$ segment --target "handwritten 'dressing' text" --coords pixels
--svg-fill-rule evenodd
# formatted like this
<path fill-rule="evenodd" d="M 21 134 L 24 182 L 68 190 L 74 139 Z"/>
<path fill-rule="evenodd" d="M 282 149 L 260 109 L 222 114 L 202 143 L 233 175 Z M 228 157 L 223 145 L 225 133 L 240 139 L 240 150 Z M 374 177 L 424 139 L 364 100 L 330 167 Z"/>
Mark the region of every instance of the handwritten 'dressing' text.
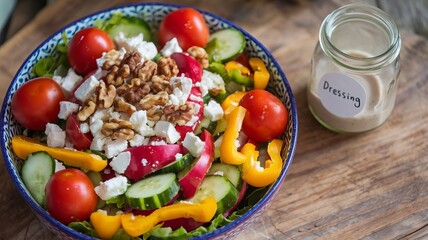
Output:
<path fill-rule="evenodd" d="M 357 108 L 360 108 L 361 106 L 361 102 L 360 98 L 355 96 L 351 95 L 351 93 L 344 91 L 340 89 L 335 88 L 326 80 L 324 80 L 322 89 L 329 93 L 329 94 L 333 94 L 333 95 L 343 99 L 351 101 L 355 104 L 352 105 Z"/>

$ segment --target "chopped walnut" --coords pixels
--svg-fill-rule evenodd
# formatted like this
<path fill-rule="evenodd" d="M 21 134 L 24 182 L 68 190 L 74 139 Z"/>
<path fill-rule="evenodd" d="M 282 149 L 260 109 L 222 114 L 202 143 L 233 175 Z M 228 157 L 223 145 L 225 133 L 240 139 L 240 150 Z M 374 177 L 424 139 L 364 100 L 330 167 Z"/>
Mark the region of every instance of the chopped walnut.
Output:
<path fill-rule="evenodd" d="M 159 75 L 163 75 L 166 79 L 169 79 L 174 76 L 177 76 L 178 72 L 179 72 L 178 67 L 176 63 L 172 58 L 168 57 L 160 57 L 158 61 L 158 73 Z"/>
<path fill-rule="evenodd" d="M 136 111 L 136 107 L 133 105 L 129 103 L 125 102 L 125 100 L 121 98 L 118 98 L 115 102 L 115 111 L 120 112 L 125 112 L 130 116 Z"/>
<path fill-rule="evenodd" d="M 104 123 L 102 129 L 101 128 L 101 133 L 110 138 L 115 139 L 130 140 L 135 136 L 135 132 L 132 129 L 132 123 L 128 121 L 119 119 L 112 119 L 108 122 Z"/>
<path fill-rule="evenodd" d="M 188 121 L 192 119 L 192 117 L 196 112 L 192 103 L 185 103 L 185 104 L 177 106 L 178 105 L 171 105 L 165 106 L 163 110 L 163 114 L 162 118 L 174 124 L 181 125 L 179 126 L 185 125 Z"/>
<path fill-rule="evenodd" d="M 147 110 L 147 119 L 151 121 L 157 121 L 161 120 L 161 118 L 163 114 L 163 108 L 160 106 L 155 106 Z"/>
<path fill-rule="evenodd" d="M 127 52 L 124 57 L 121 63 L 119 64 L 124 65 L 128 65 L 131 72 L 134 72 L 138 65 L 142 63 L 141 62 L 142 58 L 140 53 L 136 51 L 131 51 L 133 52 Z"/>
<path fill-rule="evenodd" d="M 165 76 L 161 75 L 154 75 L 151 80 L 152 81 L 152 85 L 151 86 L 154 93 L 159 93 L 157 92 L 165 91 L 170 94 L 172 93 L 172 87 L 169 80 Z"/>
<path fill-rule="evenodd" d="M 120 66 L 113 66 L 110 71 L 106 76 L 107 83 L 115 86 L 119 86 L 122 85 L 127 78 L 130 77 L 131 74 L 129 65 L 125 64 Z"/>
<path fill-rule="evenodd" d="M 208 55 L 204 48 L 203 48 L 196 46 L 191 46 L 187 51 L 190 55 L 194 57 L 201 65 L 203 68 L 207 68 L 209 66 Z"/>
<path fill-rule="evenodd" d="M 77 119 L 82 122 L 85 121 L 95 112 L 96 108 L 96 103 L 95 105 L 94 101 L 90 100 L 91 101 L 88 101 L 87 105 L 83 106 L 81 110 L 77 113 Z"/>
<path fill-rule="evenodd" d="M 141 79 L 137 78 L 133 78 L 130 84 L 124 84 L 120 86 L 117 90 L 117 94 L 122 97 L 129 103 L 134 104 L 138 103 L 145 96 L 150 93 L 151 90 L 149 84 L 146 82 L 142 82 Z"/>
<path fill-rule="evenodd" d="M 148 110 L 152 108 L 157 105 L 158 106 L 163 106 L 168 102 L 169 98 L 168 92 L 162 91 L 155 94 L 149 94 L 142 98 L 140 102 L 139 103 L 140 107 L 144 110 Z"/>
<path fill-rule="evenodd" d="M 116 96 L 116 89 L 113 85 L 109 85 L 107 88 L 104 81 L 100 81 L 98 99 L 98 107 L 103 108 L 107 108 L 111 107 L 113 103 Z"/>
<path fill-rule="evenodd" d="M 146 61 L 142 64 L 137 65 L 133 72 L 134 77 L 138 77 L 140 79 L 145 82 L 150 81 L 151 78 L 156 74 L 158 65 L 154 62 L 150 60 L 149 60 L 147 61 Z"/>
<path fill-rule="evenodd" d="M 104 70 L 109 70 L 114 66 L 119 66 L 121 61 L 119 58 L 120 56 L 120 52 L 114 49 L 106 53 L 106 54 L 104 57 L 105 61 L 101 68 Z"/>

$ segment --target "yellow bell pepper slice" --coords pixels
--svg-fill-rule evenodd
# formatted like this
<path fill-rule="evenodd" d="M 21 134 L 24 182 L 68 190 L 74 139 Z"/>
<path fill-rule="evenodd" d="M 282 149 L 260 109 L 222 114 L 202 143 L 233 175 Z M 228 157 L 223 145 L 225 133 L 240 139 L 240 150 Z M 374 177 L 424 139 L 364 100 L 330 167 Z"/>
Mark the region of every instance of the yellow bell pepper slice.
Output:
<path fill-rule="evenodd" d="M 103 170 L 107 165 L 107 161 L 102 159 L 99 155 L 89 153 L 81 151 L 74 150 L 62 148 L 55 148 L 47 146 L 38 142 L 31 138 L 19 135 L 12 138 L 12 147 L 14 152 L 19 158 L 26 159 L 29 154 L 39 151 L 44 151 L 51 155 L 52 157 L 61 161 L 70 166 L 77 167 L 87 170 L 91 170 L 97 172 Z"/>
<path fill-rule="evenodd" d="M 165 221 L 180 218 L 191 218 L 198 222 L 209 222 L 214 216 L 217 210 L 217 205 L 216 201 L 213 197 L 209 197 L 198 203 L 188 203 L 182 202 L 162 207 L 156 210 L 147 216 L 142 216 L 140 215 L 136 216 L 131 213 L 123 214 L 121 218 L 122 226 L 125 232 L 129 235 L 133 237 L 140 236 L 147 232 L 159 223 Z"/>
<path fill-rule="evenodd" d="M 236 141 L 239 135 L 239 131 L 241 130 L 242 126 L 243 120 L 247 111 L 246 109 L 241 106 L 237 106 L 230 114 L 230 117 L 225 131 L 223 137 L 220 147 L 220 160 L 224 163 L 234 165 L 238 165 L 242 164 L 247 161 L 248 156 L 238 151 L 238 146 L 236 146 Z"/>
<path fill-rule="evenodd" d="M 228 119 L 231 112 L 238 106 L 241 99 L 245 96 L 246 92 L 235 92 L 230 95 L 222 102 L 221 106 L 223 110 L 225 119 Z"/>
<path fill-rule="evenodd" d="M 102 212 L 98 211 L 95 212 L 94 212 L 90 215 L 90 219 L 91 223 L 95 230 L 98 236 L 102 239 L 111 239 L 116 232 L 120 229 L 122 225 L 121 220 L 121 214 L 112 216 L 110 216 Z"/>
<path fill-rule="evenodd" d="M 230 61 L 225 64 L 225 69 L 229 72 L 233 69 L 240 71 L 241 74 L 245 76 L 250 76 L 250 70 L 242 64 L 236 61 Z"/>
<path fill-rule="evenodd" d="M 263 61 L 259 58 L 249 58 L 249 63 L 251 67 L 254 72 L 254 88 L 257 89 L 265 89 L 267 86 L 270 78 L 270 74 L 265 65 Z"/>
<path fill-rule="evenodd" d="M 281 140 L 275 139 L 268 144 L 267 151 L 270 159 L 266 159 L 264 169 L 260 164 L 258 160 L 259 152 L 255 150 L 256 146 L 250 143 L 245 144 L 241 151 L 242 153 L 250 156 L 247 161 L 243 163 L 242 168 L 242 177 L 244 181 L 251 185 L 255 187 L 263 187 L 268 185 L 274 182 L 279 176 L 282 170 L 283 162 L 280 154 L 283 142 Z"/>

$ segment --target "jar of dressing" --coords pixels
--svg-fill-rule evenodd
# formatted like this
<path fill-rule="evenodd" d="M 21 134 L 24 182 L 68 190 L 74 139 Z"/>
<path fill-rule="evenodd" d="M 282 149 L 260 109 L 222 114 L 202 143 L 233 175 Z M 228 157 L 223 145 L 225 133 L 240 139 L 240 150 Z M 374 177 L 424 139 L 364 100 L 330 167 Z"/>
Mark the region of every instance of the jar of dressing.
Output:
<path fill-rule="evenodd" d="M 350 4 L 339 8 L 326 17 L 321 26 L 319 36 L 319 40 L 313 56 L 311 77 L 308 84 L 307 93 L 309 109 L 313 115 L 322 125 L 331 130 L 342 133 L 357 133 L 374 129 L 386 121 L 394 107 L 397 89 L 397 79 L 400 69 L 399 55 L 401 43 L 398 27 L 394 20 L 382 10 L 371 6 Z"/>

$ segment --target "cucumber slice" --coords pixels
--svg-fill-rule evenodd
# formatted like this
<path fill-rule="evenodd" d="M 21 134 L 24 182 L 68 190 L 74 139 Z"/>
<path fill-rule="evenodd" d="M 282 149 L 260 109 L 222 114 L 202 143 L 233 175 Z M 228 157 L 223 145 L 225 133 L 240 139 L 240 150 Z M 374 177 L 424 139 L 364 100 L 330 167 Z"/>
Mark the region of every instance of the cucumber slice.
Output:
<path fill-rule="evenodd" d="M 206 176 L 202 183 L 193 197 L 187 201 L 196 203 L 201 201 L 210 196 L 214 197 L 217 202 L 217 214 L 220 214 L 230 209 L 234 205 L 237 200 L 239 195 L 238 191 L 228 179 L 222 176 L 218 175 L 210 175 Z"/>
<path fill-rule="evenodd" d="M 238 189 L 242 186 L 242 182 L 241 173 L 238 167 L 232 165 L 220 163 L 213 163 L 208 173 L 210 175 L 221 175 L 225 177 Z"/>
<path fill-rule="evenodd" d="M 157 172 L 160 173 L 175 173 L 180 171 L 190 164 L 193 160 L 194 158 L 189 152 L 182 157 L 167 165 L 162 168 Z"/>
<path fill-rule="evenodd" d="M 136 36 L 142 32 L 144 41 L 151 41 L 151 33 L 149 25 L 143 20 L 137 17 L 122 17 L 117 23 L 110 25 L 109 24 L 105 30 L 113 39 L 120 34 L 121 31 L 127 38 Z"/>
<path fill-rule="evenodd" d="M 161 207 L 170 201 L 174 197 L 179 193 L 180 186 L 174 173 L 166 173 L 152 176 L 145 178 L 133 184 L 129 187 L 125 193 L 126 200 L 130 207 L 132 208 L 144 210 L 153 209 Z"/>
<path fill-rule="evenodd" d="M 208 117 L 204 117 L 201 121 L 199 125 L 195 131 L 196 136 L 197 135 L 201 134 L 204 129 L 206 129 L 208 132 L 213 133 L 216 128 L 217 122 L 215 121 L 211 121 Z"/>
<path fill-rule="evenodd" d="M 25 161 L 22 168 L 22 178 L 25 185 L 37 203 L 44 207 L 45 201 L 45 188 L 48 181 L 51 176 L 55 171 L 55 162 L 53 158 L 46 152 L 36 152 L 29 155 Z"/>
<path fill-rule="evenodd" d="M 225 62 L 233 59 L 237 56 L 243 52 L 245 45 L 245 39 L 243 34 L 239 31 L 235 29 L 230 28 L 226 29 L 220 30 L 214 33 L 210 36 L 210 40 L 207 45 L 206 50 L 212 61 L 219 62 Z"/>

